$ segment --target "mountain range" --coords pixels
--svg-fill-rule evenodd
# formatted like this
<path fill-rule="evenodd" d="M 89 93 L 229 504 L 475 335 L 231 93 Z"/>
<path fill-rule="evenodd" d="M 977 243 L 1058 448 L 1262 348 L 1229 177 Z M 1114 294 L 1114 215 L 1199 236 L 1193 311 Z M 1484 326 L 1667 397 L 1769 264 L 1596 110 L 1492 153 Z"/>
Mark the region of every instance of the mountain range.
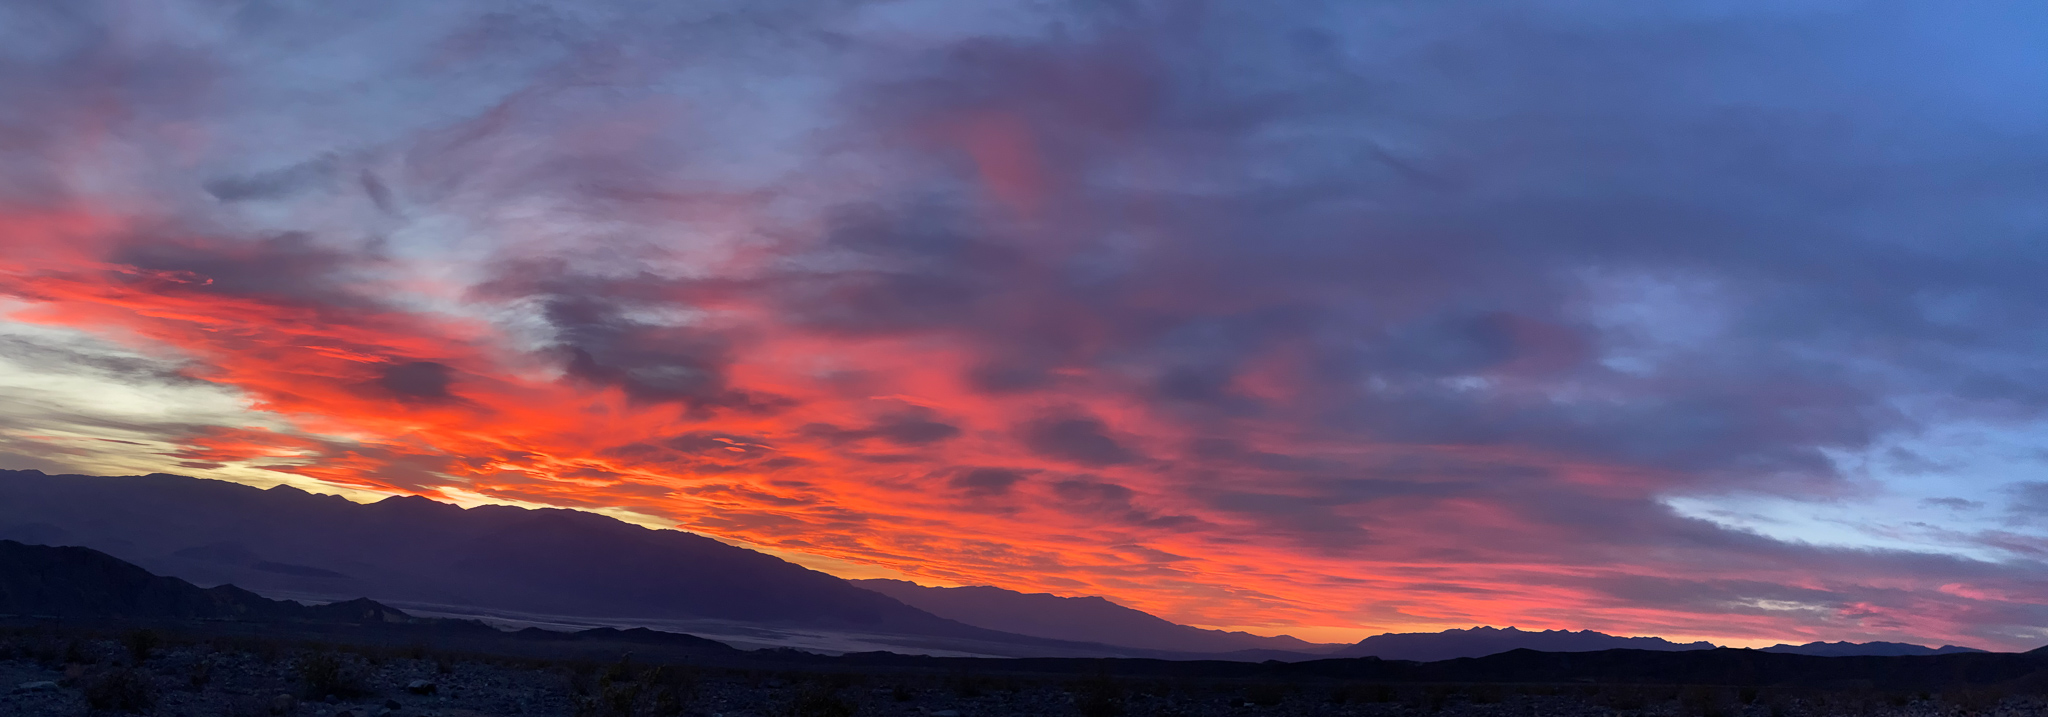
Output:
<path fill-rule="evenodd" d="M 262 489 L 235 483 L 159 474 L 135 477 L 55 476 L 33 471 L 0 471 L 0 540 L 90 547 L 154 572 L 203 585 L 233 584 L 259 594 L 321 601 L 366 597 L 387 603 L 472 615 L 499 613 L 586 618 L 621 622 L 687 620 L 917 637 L 908 645 L 975 654 L 1117 656 L 1116 648 L 1003 633 L 947 620 L 827 574 L 685 531 L 649 529 L 589 512 L 487 505 L 467 509 L 418 497 L 391 497 L 368 505 L 282 486 Z"/>
<path fill-rule="evenodd" d="M 413 623 L 412 617 L 369 600 L 359 599 L 315 605 L 268 599 L 231 585 L 203 589 L 176 578 L 159 576 L 98 551 L 77 547 L 32 546 L 9 540 L 0 540 L 0 615 L 32 617 L 209 620 L 375 623 Z"/>
<path fill-rule="evenodd" d="M 217 588 L 231 603 L 264 594 L 332 602 L 360 598 L 459 615 L 561 616 L 687 632 L 705 620 L 749 630 L 768 626 L 812 632 L 838 630 L 916 638 L 884 642 L 886 649 L 939 654 L 1197 658 L 1296 662 L 1329 656 L 1428 661 L 1488 655 L 1522 648 L 1561 653 L 1621 649 L 1676 651 L 1708 649 L 1714 645 L 1578 631 L 1477 628 L 1374 636 L 1353 645 L 1331 645 L 1180 625 L 1102 598 L 1027 594 L 990 586 L 929 587 L 898 580 L 849 581 L 685 531 L 649 529 L 584 511 L 485 505 L 467 509 L 419 497 L 392 497 L 368 505 L 282 486 L 262 489 L 235 483 L 160 474 L 134 477 L 94 477 L 0 470 L 0 540 L 90 547 L 155 573 Z M 1765 651 L 1814 655 L 1916 655 L 1971 651 L 1959 646 L 1932 648 L 1898 643 L 1778 645 Z"/>
<path fill-rule="evenodd" d="M 1821 642 L 1817 641 L 1800 645 L 1780 644 L 1761 649 L 1760 651 L 1817 656 L 1915 656 L 1986 652 L 1980 649 L 1951 645 L 1934 648 L 1913 644 L 1881 641 L 1864 643 L 1836 642 Z"/>
<path fill-rule="evenodd" d="M 965 623 L 1002 631 L 1061 640 L 1090 641 L 1161 651 L 1191 653 L 1229 653 L 1254 650 L 1292 652 L 1307 655 L 1326 652 L 1338 646 L 1312 643 L 1288 636 L 1266 637 L 1248 633 L 1205 629 L 1182 625 L 1097 597 L 1064 597 L 1041 593 L 1028 594 L 989 586 L 931 587 L 901 580 L 869 579 L 853 581 L 858 585 L 889 596 L 939 616 Z"/>
<path fill-rule="evenodd" d="M 1064 597 L 1040 593 L 1028 594 L 990 586 L 932 587 L 902 580 L 869 579 L 852 582 L 945 618 L 997 630 L 1052 639 L 1096 642 L 1170 652 L 1197 653 L 1236 659 L 1298 661 L 1335 657 L 1367 657 L 1425 662 L 1492 655 L 1520 649 L 1562 653 L 1612 650 L 1681 651 L 1717 649 L 1708 641 L 1681 643 L 1660 638 L 1616 636 L 1594 631 L 1541 630 L 1535 631 L 1484 626 L 1427 633 L 1390 633 L 1373 636 L 1351 645 L 1316 644 L 1285 635 L 1269 637 L 1180 625 L 1099 597 Z M 1761 651 L 1816 656 L 1905 656 L 1984 652 L 1973 648 L 1948 645 L 1938 648 L 1895 642 L 1816 642 L 1800 645 L 1780 644 Z"/>
<path fill-rule="evenodd" d="M 1475 627 L 1468 629 L 1454 629 L 1436 633 L 1392 633 L 1373 636 L 1331 654 L 1337 657 L 1376 657 L 1395 660 L 1432 661 L 1490 655 L 1518 649 L 1527 649 L 1545 652 L 1587 652 L 1614 649 L 1673 651 L 1712 649 L 1717 647 L 1709 642 L 1677 643 L 1654 637 L 1620 637 L 1592 631 L 1567 631 L 1563 630 L 1523 631 L 1516 628 Z"/>
<path fill-rule="evenodd" d="M 1117 675 L 1171 680 L 1350 681 L 1448 683 L 1582 683 L 1825 686 L 1882 684 L 1896 690 L 1945 690 L 1976 685 L 2039 690 L 2048 674 L 2048 647 L 2024 654 L 1974 652 L 1912 656 L 1825 657 L 1735 649 L 1663 650 L 1616 649 L 1562 654 L 1519 649 L 1478 658 L 1423 662 L 1366 658 L 1337 658 L 1292 662 L 1177 661 L 1153 659 L 1018 659 L 944 658 L 876 652 L 827 656 L 792 650 L 744 651 L 688 635 L 648 630 L 603 628 L 566 632 L 530 628 L 505 632 L 472 620 L 418 618 L 365 599 L 313 606 L 264 598 L 232 587 L 200 588 L 181 580 L 157 575 L 92 549 L 27 545 L 0 540 L 0 626 L 33 626 L 42 635 L 104 635 L 140 627 L 160 629 L 179 641 L 243 637 L 315 650 L 342 645 L 393 647 L 439 655 L 497 655 L 552 660 L 610 661 L 630 653 L 633 663 L 678 664 L 746 670 L 876 670 L 950 676 L 1006 674 L 1093 676 Z"/>

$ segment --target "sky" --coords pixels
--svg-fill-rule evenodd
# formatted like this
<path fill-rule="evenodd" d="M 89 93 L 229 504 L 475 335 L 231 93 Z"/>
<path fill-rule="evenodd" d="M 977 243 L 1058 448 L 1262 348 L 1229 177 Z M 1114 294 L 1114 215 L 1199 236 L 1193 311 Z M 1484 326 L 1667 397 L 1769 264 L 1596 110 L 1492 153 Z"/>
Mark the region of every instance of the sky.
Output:
<path fill-rule="evenodd" d="M 2048 146 L 2048 6 L 2030 2 L 1348 0 L 1336 2 L 826 0 L 318 2 L 21 0 L 0 4 L 0 467 L 103 474 L 174 473 L 336 492 L 581 508 L 702 533 L 845 575 L 1105 597 L 1184 623 L 1330 641 L 1477 625 L 1586 629 L 1737 644 L 1876 639 L 2025 650 L 2048 641 Z"/>

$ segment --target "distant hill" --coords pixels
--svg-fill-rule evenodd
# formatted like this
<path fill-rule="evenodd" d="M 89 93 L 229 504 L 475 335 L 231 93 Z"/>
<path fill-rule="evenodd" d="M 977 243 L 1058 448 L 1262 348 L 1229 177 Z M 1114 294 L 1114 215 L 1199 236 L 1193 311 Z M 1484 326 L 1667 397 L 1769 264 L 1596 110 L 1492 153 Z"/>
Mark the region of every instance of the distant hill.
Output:
<path fill-rule="evenodd" d="M 1849 685 L 1876 685 L 1885 690 L 1942 690 L 1964 685 L 2003 685 L 2008 688 L 2039 690 L 2037 679 L 2048 676 L 2048 648 L 2038 654 L 1968 653 L 1922 656 L 1867 656 L 1825 657 L 1725 648 L 1699 650 L 1609 650 L 1563 654 L 1518 650 L 1483 657 L 1422 663 L 1381 661 L 1367 664 L 1330 660 L 1284 665 L 1275 670 L 1362 680 L 1378 679 L 1432 682 L 1462 682 L 1747 685 L 1838 687 Z"/>
<path fill-rule="evenodd" d="M 35 471 L 0 471 L 0 539 L 94 548 L 152 571 L 202 584 L 236 584 L 261 593 L 347 597 L 596 618 L 703 619 L 1018 642 L 1043 640 L 999 633 L 944 619 L 827 574 L 689 532 L 649 529 L 587 512 L 486 505 L 467 509 L 418 497 L 394 497 L 369 505 L 281 486 L 265 490 L 228 482 L 159 474 L 136 477 L 51 476 Z"/>
<path fill-rule="evenodd" d="M 1816 642 L 1800 645 L 1780 644 L 1760 650 L 1766 652 L 1820 656 L 1913 656 L 1986 652 L 1979 649 L 1953 645 L 1947 645 L 1937 648 L 1905 643 L 1887 642 L 1854 643 L 1846 642 Z"/>
<path fill-rule="evenodd" d="M 1708 642 L 1676 643 L 1654 637 L 1620 637 L 1592 631 L 1524 631 L 1514 628 L 1475 627 L 1468 629 L 1453 629 L 1435 633 L 1390 633 L 1373 636 L 1330 654 L 1334 657 L 1376 657 L 1395 660 L 1434 661 L 1468 657 L 1480 657 L 1521 649 L 1549 652 L 1587 652 L 1617 649 L 1664 651 L 1706 650 L 1717 647 Z"/>
<path fill-rule="evenodd" d="M 871 579 L 853 581 L 858 585 L 948 619 L 988 629 L 1059 640 L 1088 641 L 1149 650 L 1188 653 L 1234 653 L 1244 651 L 1279 651 L 1305 654 L 1291 656 L 1300 660 L 1338 647 L 1303 641 L 1289 636 L 1267 637 L 1248 633 L 1205 629 L 1182 625 L 1097 597 L 1063 597 L 1041 593 L 1028 594 L 989 586 L 955 587 L 932 587 L 901 580 Z M 1286 656 L 1260 653 L 1258 659 Z"/>
<path fill-rule="evenodd" d="M 1708 642 L 1677 643 L 1654 637 L 1622 637 L 1591 631 L 1524 631 L 1514 628 L 1475 627 L 1468 629 L 1454 629 L 1436 633 L 1393 633 L 1378 635 L 1332 653 L 1331 657 L 1375 657 L 1426 662 L 1467 657 L 1478 657 L 1525 649 L 1547 652 L 1588 652 L 1615 649 L 1662 651 L 1682 651 L 1712 649 L 1718 647 Z M 1984 652 L 1978 649 L 1952 645 L 1934 648 L 1905 643 L 1883 642 L 1856 643 L 1842 642 L 1813 642 L 1802 645 L 1779 644 L 1759 651 L 1786 654 L 1837 657 L 1860 656 L 1918 656 Z"/>
<path fill-rule="evenodd" d="M 159 576 L 101 552 L 85 548 L 29 545 L 9 540 L 0 540 L 0 615 L 75 618 L 110 618 L 152 620 L 230 620 L 264 622 L 293 621 L 343 623 L 409 623 L 415 620 L 401 611 L 367 600 L 356 600 L 311 606 L 289 601 L 270 600 L 231 585 L 203 589 L 176 578 Z"/>
<path fill-rule="evenodd" d="M 362 598 L 313 605 L 269 599 L 231 585 L 203 588 L 176 578 L 159 575 L 90 548 L 29 545 L 14 541 L 0 541 L 0 620 L 69 628 L 102 629 L 112 625 L 149 625 L 167 628 L 184 635 L 232 635 L 378 645 L 435 646 L 439 648 L 537 656 L 605 660 L 628 650 L 658 658 L 687 660 L 736 655 L 740 652 L 722 643 L 690 635 L 641 629 L 601 628 L 570 632 L 530 628 L 508 633 L 471 620 L 423 618 Z"/>

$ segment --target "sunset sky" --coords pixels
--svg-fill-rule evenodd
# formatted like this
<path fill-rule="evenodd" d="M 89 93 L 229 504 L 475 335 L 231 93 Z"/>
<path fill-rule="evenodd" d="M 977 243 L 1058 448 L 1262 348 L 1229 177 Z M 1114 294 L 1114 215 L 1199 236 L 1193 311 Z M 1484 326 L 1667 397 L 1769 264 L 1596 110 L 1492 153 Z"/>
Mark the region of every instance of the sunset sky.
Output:
<path fill-rule="evenodd" d="M 1346 0 L 1341 2 L 388 0 L 338 2 L 14 0 L 0 4 L 0 468 L 105 474 L 164 472 L 338 492 L 572 507 L 703 533 L 842 575 L 1106 597 L 1180 622 L 1329 641 L 1476 625 L 1585 629 L 1739 644 L 1878 639 L 2023 650 L 2048 642 L 2048 5 L 2032 2 Z"/>

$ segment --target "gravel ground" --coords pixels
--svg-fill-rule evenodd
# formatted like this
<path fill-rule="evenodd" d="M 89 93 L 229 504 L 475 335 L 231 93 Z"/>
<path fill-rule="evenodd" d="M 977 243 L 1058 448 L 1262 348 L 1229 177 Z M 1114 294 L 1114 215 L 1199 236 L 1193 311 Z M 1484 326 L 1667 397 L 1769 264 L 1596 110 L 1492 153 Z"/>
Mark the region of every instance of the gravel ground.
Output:
<path fill-rule="evenodd" d="M 121 640 L 54 640 L 0 646 L 0 715 L 49 717 L 128 713 L 171 716 L 462 717 L 472 716 L 651 717 L 658 715 L 713 717 L 847 717 L 862 716 L 975 717 L 1030 715 L 1069 717 L 1341 716 L 1401 717 L 2048 717 L 2048 700 L 1983 690 L 1951 695 L 1887 694 L 1866 688 L 1828 691 L 1655 686 L 1315 685 L 1030 679 L 952 675 L 825 675 L 580 663 L 549 663 L 439 657 L 413 652 L 355 652 L 250 644 L 152 645 L 138 666 L 134 637 Z"/>

